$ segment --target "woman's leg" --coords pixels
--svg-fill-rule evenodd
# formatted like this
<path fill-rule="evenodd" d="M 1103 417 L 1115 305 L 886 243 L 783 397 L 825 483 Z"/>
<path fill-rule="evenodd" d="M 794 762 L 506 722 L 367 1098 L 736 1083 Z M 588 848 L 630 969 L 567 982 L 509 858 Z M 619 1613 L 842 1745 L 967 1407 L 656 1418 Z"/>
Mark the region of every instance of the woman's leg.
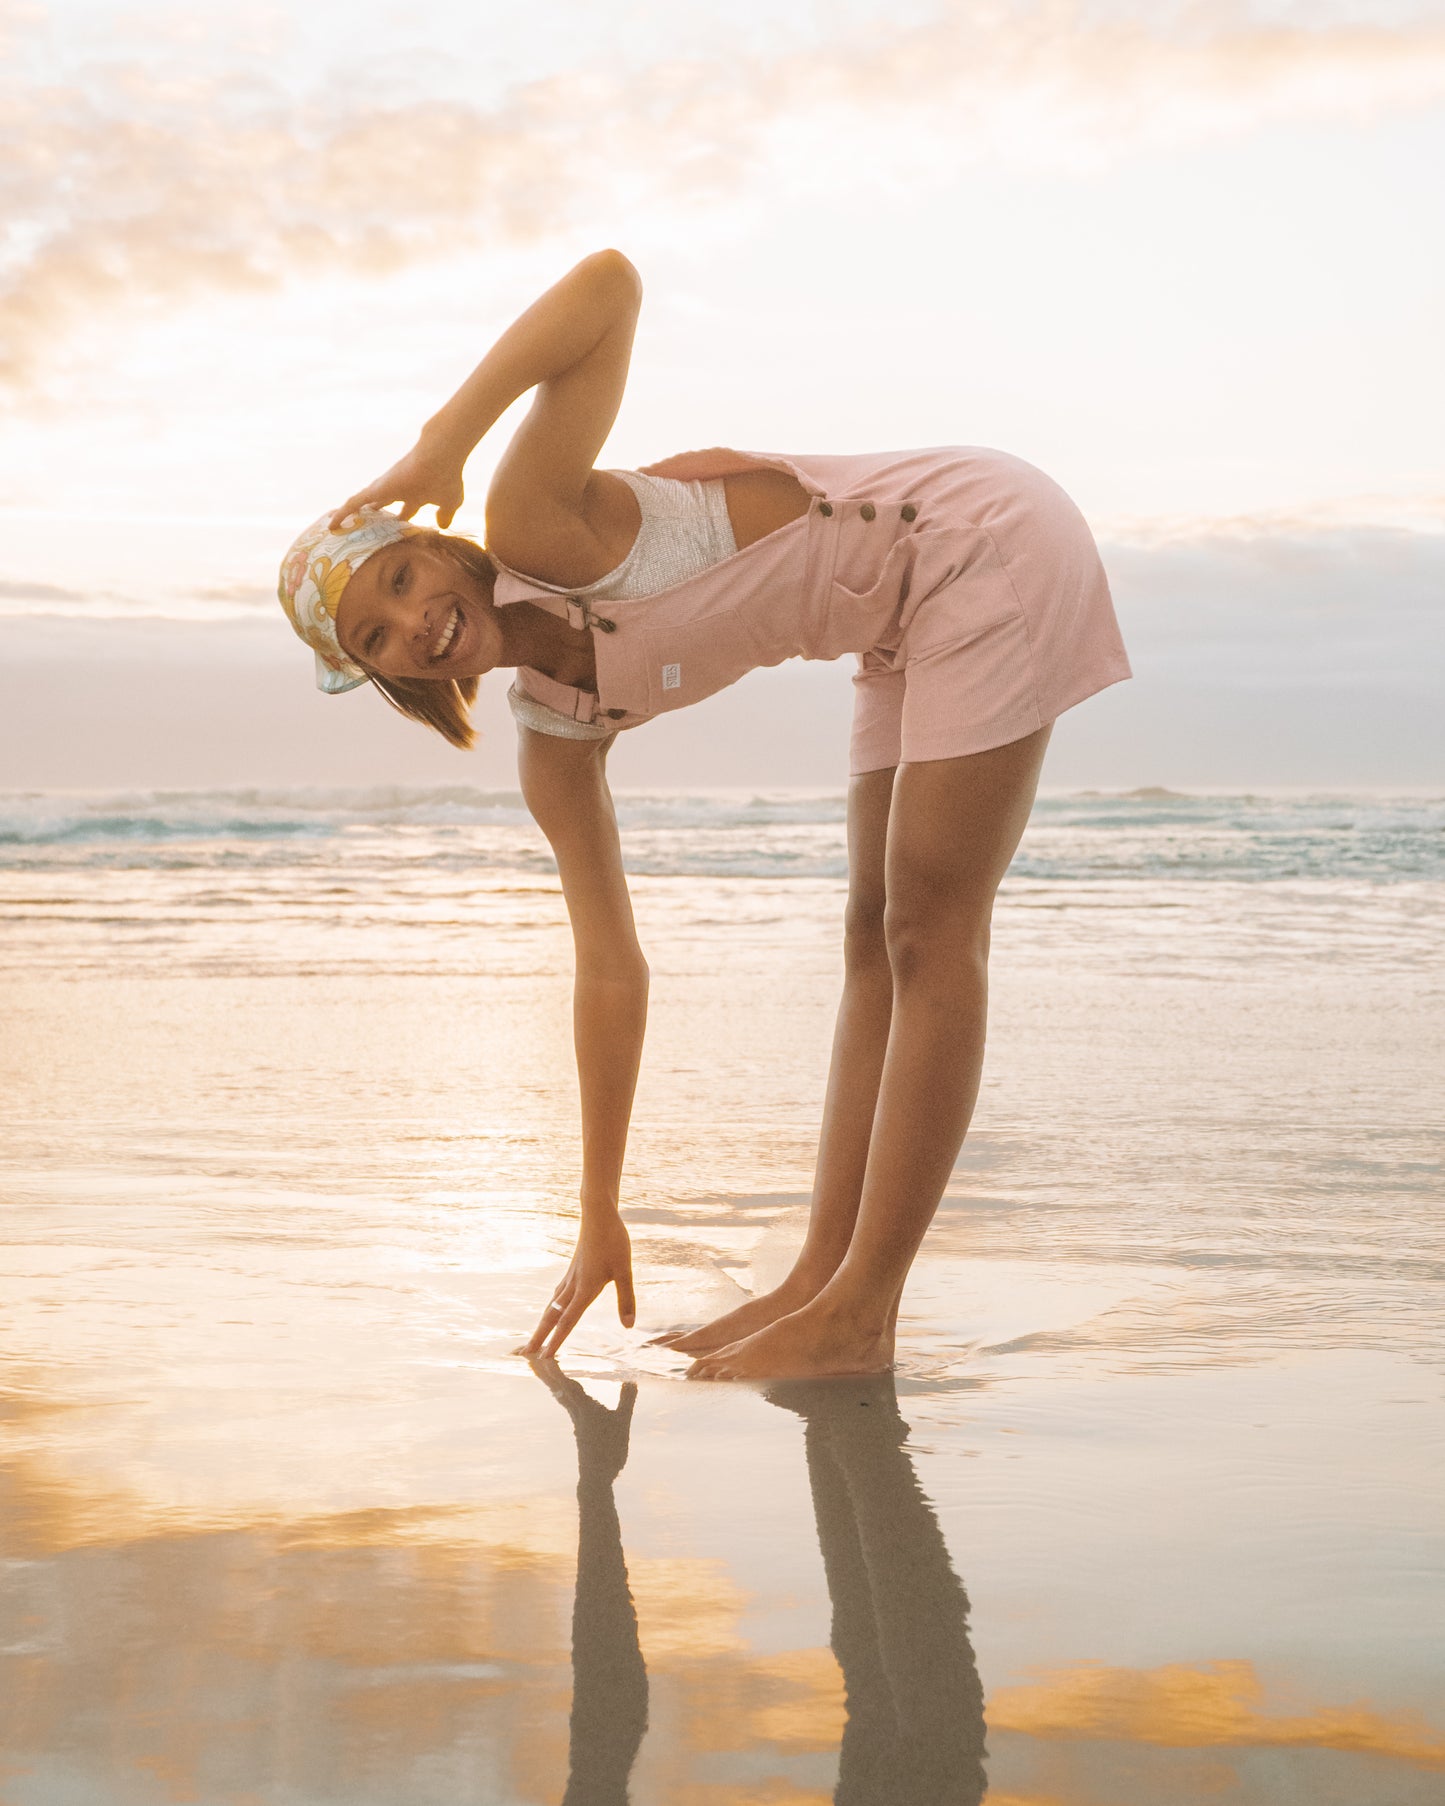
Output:
<path fill-rule="evenodd" d="M 807 1237 L 789 1275 L 776 1289 L 752 1299 L 696 1331 L 656 1338 L 681 1352 L 698 1355 L 720 1349 L 799 1309 L 819 1292 L 841 1264 L 851 1239 L 862 1192 L 870 1134 L 889 1034 L 893 983 L 885 935 L 885 860 L 894 768 L 857 776 L 850 785 L 848 807 L 849 892 L 845 922 L 845 981 L 836 1024 Z"/>
<path fill-rule="evenodd" d="M 893 1326 L 904 1282 L 951 1172 L 977 1097 L 985 1042 L 989 932 L 994 896 L 1027 823 L 1049 734 L 1047 727 L 1018 742 L 977 755 L 901 766 L 894 783 L 886 855 L 886 939 L 892 982 L 891 1023 L 857 1219 L 844 1259 L 817 1296 L 790 1315 L 696 1364 L 697 1377 L 758 1377 L 875 1370 L 889 1365 L 893 1355 Z"/>

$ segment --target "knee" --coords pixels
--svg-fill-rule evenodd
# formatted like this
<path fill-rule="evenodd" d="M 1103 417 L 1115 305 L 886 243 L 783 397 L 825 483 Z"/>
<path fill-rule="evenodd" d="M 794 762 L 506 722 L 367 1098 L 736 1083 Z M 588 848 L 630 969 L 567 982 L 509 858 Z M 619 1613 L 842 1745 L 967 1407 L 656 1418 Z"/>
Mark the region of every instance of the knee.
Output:
<path fill-rule="evenodd" d="M 884 925 L 886 950 L 896 988 L 923 977 L 934 983 L 945 980 L 985 983 L 990 941 L 991 899 L 981 902 L 967 898 L 938 896 L 925 891 L 912 891 L 888 902 Z"/>
<path fill-rule="evenodd" d="M 864 892 L 850 892 L 844 917 L 844 947 L 845 965 L 849 971 L 866 971 L 886 963 L 888 951 L 885 924 L 885 898 L 881 891 L 868 890 Z"/>

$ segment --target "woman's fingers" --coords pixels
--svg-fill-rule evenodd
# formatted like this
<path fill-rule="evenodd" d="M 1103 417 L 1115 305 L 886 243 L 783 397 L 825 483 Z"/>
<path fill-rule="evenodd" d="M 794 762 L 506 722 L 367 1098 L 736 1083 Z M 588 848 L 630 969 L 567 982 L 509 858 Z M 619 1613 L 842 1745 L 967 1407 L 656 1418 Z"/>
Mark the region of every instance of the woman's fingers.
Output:
<path fill-rule="evenodd" d="M 372 501 L 373 491 L 365 490 L 352 496 L 331 514 L 329 525 L 335 531 L 345 518 L 358 512 Z"/>
<path fill-rule="evenodd" d="M 459 485 L 451 482 L 433 481 L 423 472 L 397 475 L 389 473 L 351 496 L 329 516 L 329 523 L 334 531 L 346 516 L 368 508 L 386 508 L 400 503 L 400 518 L 410 522 L 424 506 L 435 506 L 437 525 L 442 530 L 449 528 L 464 497 Z"/>
<path fill-rule="evenodd" d="M 530 1340 L 516 1352 L 529 1357 L 553 1358 L 587 1310 L 610 1282 L 616 1287 L 619 1318 L 625 1327 L 633 1327 L 636 1311 L 634 1286 L 629 1264 L 622 1272 L 595 1274 L 578 1279 L 568 1275 L 557 1287 Z"/>
<path fill-rule="evenodd" d="M 574 1297 L 564 1309 L 543 1349 L 544 1356 L 552 1357 L 563 1344 L 592 1300 Z"/>
<path fill-rule="evenodd" d="M 457 511 L 465 499 L 465 491 L 459 479 L 454 483 L 449 483 L 444 486 L 444 491 L 436 497 L 436 516 L 438 529 L 444 530 L 450 527 Z"/>
<path fill-rule="evenodd" d="M 333 529 L 345 518 L 366 508 L 384 508 L 397 501 L 404 500 L 395 487 L 382 482 L 376 482 L 349 497 L 330 517 Z M 410 505 L 412 513 L 420 503 Z"/>
<path fill-rule="evenodd" d="M 347 516 L 358 513 L 364 508 L 385 508 L 396 502 L 402 503 L 398 518 L 411 522 L 422 507 L 429 505 L 431 498 L 417 497 L 410 499 L 384 487 L 374 486 L 353 496 L 329 515 L 329 524 L 334 531 Z M 451 525 L 455 512 L 453 507 L 437 504 L 437 526 L 445 530 Z"/>
<path fill-rule="evenodd" d="M 552 1300 L 545 1309 L 534 1333 L 521 1352 L 533 1356 L 542 1351 L 542 1345 L 546 1337 L 554 1330 L 565 1310 L 567 1288 L 559 1287 Z"/>

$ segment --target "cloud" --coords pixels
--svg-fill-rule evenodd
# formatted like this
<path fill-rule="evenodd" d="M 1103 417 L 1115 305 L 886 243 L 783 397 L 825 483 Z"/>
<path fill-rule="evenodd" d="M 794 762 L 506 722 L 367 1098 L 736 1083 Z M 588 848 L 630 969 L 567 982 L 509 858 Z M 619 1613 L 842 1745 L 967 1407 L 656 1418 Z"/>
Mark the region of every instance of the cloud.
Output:
<path fill-rule="evenodd" d="M 164 621 L 202 624 L 251 618 L 259 614 L 269 621 L 276 610 L 275 587 L 243 581 L 183 587 L 156 585 L 130 592 L 108 587 L 90 590 L 27 580 L 0 580 L 0 620 L 47 618 L 58 620 L 125 621 Z"/>
<path fill-rule="evenodd" d="M 182 300 L 207 291 L 261 288 L 347 268 L 382 271 L 447 254 L 463 228 L 469 237 L 517 240 L 558 222 L 549 194 L 566 186 L 530 133 L 511 123 L 471 116 L 459 108 L 418 106 L 355 118 L 329 107 L 290 107 L 275 95 L 234 94 L 199 83 L 179 89 L 137 74 L 110 91 L 44 90 L 10 103 L 11 122 L 21 151 L 0 175 L 0 217 L 17 245 L 0 296 L 0 376 L 21 384 L 34 375 L 45 348 L 95 308 Z"/>
<path fill-rule="evenodd" d="M 141 582 L 123 574 L 119 583 L 109 582 L 86 588 L 26 578 L 0 578 L 0 620 L 25 617 L 75 621 L 165 621 L 203 624 L 263 617 L 279 619 L 274 582 L 242 577 L 214 582 Z M 83 530 L 95 531 L 98 523 L 79 518 Z M 218 556 L 238 556 L 233 546 Z"/>
<path fill-rule="evenodd" d="M 160 38 L 135 43 L 133 61 L 89 65 L 58 83 L 41 21 L 25 7 L 0 12 L 0 37 L 14 40 L 2 88 L 10 148 L 0 174 L 0 378 L 20 387 L 38 380 L 54 347 L 96 310 L 172 304 L 210 292 L 266 288 L 340 271 L 385 272 L 480 244 L 528 241 L 586 218 L 592 200 L 621 185 L 673 199 L 736 188 L 766 158 L 775 126 L 812 117 L 883 145 L 907 120 L 960 162 L 982 155 L 1073 164 L 1140 144 L 1176 143 L 1286 118 L 1363 118 L 1445 97 L 1445 27 L 1427 13 L 1374 24 L 1361 8 L 1314 23 L 1308 15 L 1259 4 L 1106 5 L 1060 0 L 1006 7 L 954 0 L 915 26 L 880 25 L 782 54 L 672 61 L 627 74 L 572 74 L 519 84 L 490 107 L 417 93 L 393 102 L 366 101 L 373 84 L 345 79 L 345 45 L 312 90 L 294 93 L 274 77 L 209 71 Z"/>
<path fill-rule="evenodd" d="M 205 602 L 244 604 L 268 609 L 275 606 L 276 596 L 274 585 L 261 585 L 243 580 L 196 585 L 191 592 L 197 600 Z"/>
<path fill-rule="evenodd" d="M 14 602 L 39 604 L 56 603 L 80 603 L 86 600 L 84 593 L 76 589 L 41 582 L 13 581 L 0 581 L 0 602 Z"/>

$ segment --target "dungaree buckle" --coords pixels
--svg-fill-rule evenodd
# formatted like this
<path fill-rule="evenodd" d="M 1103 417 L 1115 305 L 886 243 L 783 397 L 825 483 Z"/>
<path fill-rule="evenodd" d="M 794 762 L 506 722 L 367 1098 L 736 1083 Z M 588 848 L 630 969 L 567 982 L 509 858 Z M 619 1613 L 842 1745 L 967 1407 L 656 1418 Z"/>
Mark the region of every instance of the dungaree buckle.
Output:
<path fill-rule="evenodd" d="M 573 596 L 567 598 L 568 605 L 577 609 L 581 617 L 580 624 L 583 629 L 594 627 L 606 633 L 615 632 L 615 621 L 593 614 L 590 602 L 585 597 Z"/>

